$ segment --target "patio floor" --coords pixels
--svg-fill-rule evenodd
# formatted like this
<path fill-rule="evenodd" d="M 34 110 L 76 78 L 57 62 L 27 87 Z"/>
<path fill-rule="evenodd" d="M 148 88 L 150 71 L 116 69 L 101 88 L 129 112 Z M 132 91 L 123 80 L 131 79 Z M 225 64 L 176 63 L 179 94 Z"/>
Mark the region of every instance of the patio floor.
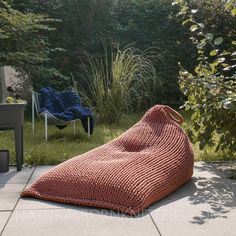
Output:
<path fill-rule="evenodd" d="M 194 175 L 191 181 L 175 192 L 157 203 L 152 205 L 144 212 L 136 217 L 130 217 L 125 215 L 121 215 L 109 210 L 61 204 L 31 199 L 21 199 L 20 196 L 21 191 L 43 173 L 54 166 L 41 166 L 30 168 L 25 168 L 20 172 L 16 172 L 14 167 L 9 172 L 0 174 L 0 235 L 7 236 L 21 235 L 25 236 L 50 235 L 109 236 L 148 236 L 159 235 L 168 236 L 179 235 L 184 236 L 205 235 L 209 236 L 236 235 L 236 181 L 227 179 L 212 166 L 202 162 L 196 162 L 195 165 Z"/>

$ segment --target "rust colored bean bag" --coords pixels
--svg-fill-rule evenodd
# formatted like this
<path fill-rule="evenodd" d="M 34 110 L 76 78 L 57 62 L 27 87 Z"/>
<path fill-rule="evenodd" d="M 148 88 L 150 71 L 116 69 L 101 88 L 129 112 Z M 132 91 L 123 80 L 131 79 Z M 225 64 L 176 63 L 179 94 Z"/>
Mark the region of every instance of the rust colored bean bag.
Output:
<path fill-rule="evenodd" d="M 192 151 L 188 137 L 179 126 L 183 121 L 182 116 L 168 106 L 160 105 L 156 105 L 148 111 L 140 121 L 120 136 L 106 144 L 69 160 L 57 166 L 43 175 L 34 183 L 22 193 L 22 197 L 31 196 L 46 200 L 67 203 L 108 208 L 133 215 L 138 213 L 143 210 L 151 204 L 166 196 L 177 189 L 185 183 L 192 177 L 194 160 Z"/>

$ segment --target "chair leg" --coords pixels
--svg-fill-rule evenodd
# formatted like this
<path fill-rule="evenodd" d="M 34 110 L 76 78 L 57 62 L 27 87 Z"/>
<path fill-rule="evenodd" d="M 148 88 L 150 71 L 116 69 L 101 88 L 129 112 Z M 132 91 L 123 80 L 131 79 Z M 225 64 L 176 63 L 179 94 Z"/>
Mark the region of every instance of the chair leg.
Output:
<path fill-rule="evenodd" d="M 32 133 L 34 137 L 35 133 L 35 117 L 34 114 L 35 116 L 34 111 L 34 105 L 35 101 L 34 94 L 32 94 Z"/>
<path fill-rule="evenodd" d="M 90 139 L 90 117 L 88 117 L 88 123 L 87 121 L 88 125 L 88 136 Z"/>
<path fill-rule="evenodd" d="M 73 124 L 73 132 L 75 136 L 76 133 L 76 121 L 74 121 Z"/>
<path fill-rule="evenodd" d="M 45 113 L 45 139 L 46 143 L 48 139 L 48 130 L 47 117 L 47 113 Z"/>

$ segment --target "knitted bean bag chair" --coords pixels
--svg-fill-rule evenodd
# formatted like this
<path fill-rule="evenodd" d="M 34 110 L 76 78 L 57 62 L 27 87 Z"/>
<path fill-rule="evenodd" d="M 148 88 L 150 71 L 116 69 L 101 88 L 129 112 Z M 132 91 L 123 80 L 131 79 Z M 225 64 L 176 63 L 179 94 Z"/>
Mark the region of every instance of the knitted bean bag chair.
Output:
<path fill-rule="evenodd" d="M 148 111 L 140 121 L 120 136 L 104 145 L 64 162 L 41 176 L 30 187 L 23 191 L 22 197 L 31 196 L 41 199 L 58 202 L 100 207 L 107 208 L 134 215 L 143 210 L 151 204 L 166 196 L 177 189 L 192 178 L 194 160 L 192 151 L 188 137 L 179 126 L 183 121 L 182 116 L 168 106 L 160 105 L 156 105 Z"/>

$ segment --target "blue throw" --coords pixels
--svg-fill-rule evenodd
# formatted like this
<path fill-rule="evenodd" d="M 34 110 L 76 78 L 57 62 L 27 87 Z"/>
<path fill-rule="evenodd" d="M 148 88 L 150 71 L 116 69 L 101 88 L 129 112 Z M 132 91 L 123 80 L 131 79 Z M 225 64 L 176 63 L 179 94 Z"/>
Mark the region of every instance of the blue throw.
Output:
<path fill-rule="evenodd" d="M 59 119 L 66 121 L 72 121 L 70 120 L 80 119 L 82 123 L 84 129 L 88 134 L 88 119 L 86 118 L 90 117 L 90 131 L 91 135 L 93 133 L 94 123 L 94 119 L 92 111 L 88 108 L 81 105 L 80 97 L 74 92 L 72 91 L 67 91 L 59 92 L 55 90 L 50 87 L 45 87 L 47 88 L 42 88 L 39 92 L 41 96 L 40 106 L 41 108 L 40 112 L 42 112 L 46 110 Z"/>

